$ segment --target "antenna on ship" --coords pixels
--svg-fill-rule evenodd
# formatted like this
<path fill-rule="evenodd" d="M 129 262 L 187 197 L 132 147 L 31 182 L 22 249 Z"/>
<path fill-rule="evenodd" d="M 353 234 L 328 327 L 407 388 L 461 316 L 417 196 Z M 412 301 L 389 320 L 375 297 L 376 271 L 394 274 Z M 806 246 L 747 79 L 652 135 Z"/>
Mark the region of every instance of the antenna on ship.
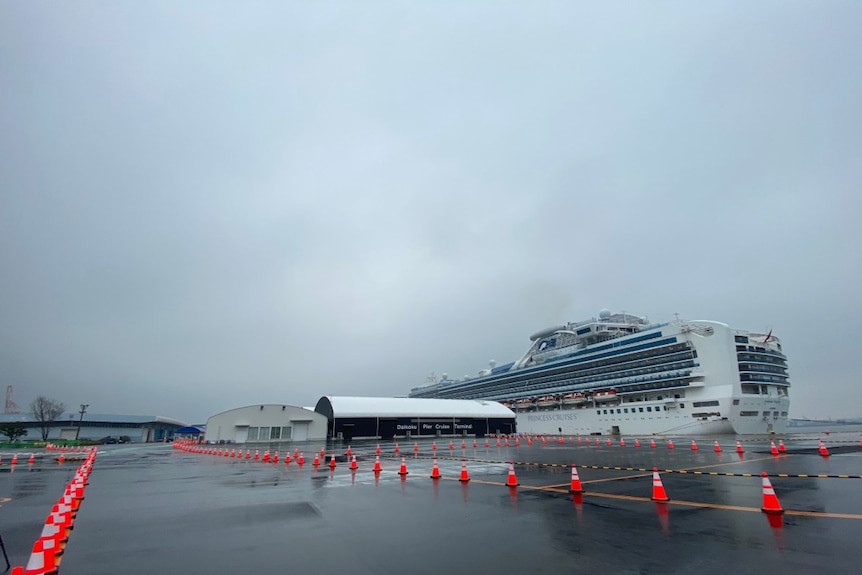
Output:
<path fill-rule="evenodd" d="M 679 323 L 679 313 L 674 313 L 674 315 L 677 323 L 678 321 Z"/>

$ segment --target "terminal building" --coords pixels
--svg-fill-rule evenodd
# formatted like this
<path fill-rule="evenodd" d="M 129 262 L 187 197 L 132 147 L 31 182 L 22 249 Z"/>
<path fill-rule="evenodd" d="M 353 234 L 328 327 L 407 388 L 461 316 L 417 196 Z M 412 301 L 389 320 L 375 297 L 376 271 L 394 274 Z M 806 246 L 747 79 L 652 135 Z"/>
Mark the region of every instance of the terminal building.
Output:
<path fill-rule="evenodd" d="M 156 442 L 165 441 L 172 437 L 175 430 L 185 426 L 184 422 L 161 416 L 148 415 L 95 414 L 85 413 L 82 420 L 79 413 L 65 412 L 51 422 L 38 422 L 32 414 L 0 414 L 0 423 L 13 423 L 22 425 L 28 432 L 22 439 L 26 441 L 38 440 L 42 438 L 43 426 L 47 432 L 47 441 L 80 440 L 100 440 L 108 437 L 117 438 L 126 438 L 132 442 Z"/>
<path fill-rule="evenodd" d="M 323 396 L 317 403 L 314 411 L 326 418 L 326 437 L 348 441 L 353 439 L 370 438 L 456 436 L 470 436 L 481 437 L 491 434 L 510 434 L 516 432 L 515 413 L 496 401 L 405 398 Z"/>
<path fill-rule="evenodd" d="M 210 443 L 281 443 L 297 441 L 321 440 L 326 438 L 327 424 L 326 417 L 309 409 L 285 404 L 259 404 L 232 409 L 212 416 L 207 421 L 205 428 L 205 442 Z"/>

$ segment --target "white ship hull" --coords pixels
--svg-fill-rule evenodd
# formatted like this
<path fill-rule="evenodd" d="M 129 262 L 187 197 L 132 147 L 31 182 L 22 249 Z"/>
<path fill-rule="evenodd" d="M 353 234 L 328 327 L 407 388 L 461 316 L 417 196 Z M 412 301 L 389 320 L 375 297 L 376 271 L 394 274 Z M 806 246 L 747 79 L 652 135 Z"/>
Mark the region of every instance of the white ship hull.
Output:
<path fill-rule="evenodd" d="M 638 402 L 634 404 L 622 404 L 609 407 L 603 405 L 598 407 L 568 408 L 517 413 L 516 423 L 518 433 L 542 434 L 587 435 L 599 434 L 604 435 L 704 435 L 785 433 L 787 425 L 787 417 L 779 414 L 788 412 L 789 402 L 786 398 L 747 400 L 741 397 L 739 405 L 733 407 L 731 398 L 726 399 L 729 417 L 709 416 L 695 419 L 686 411 L 679 409 L 679 403 L 668 405 L 661 402 Z M 741 412 L 750 413 L 757 410 L 758 416 L 740 416 Z M 631 412 L 617 414 L 616 409 L 627 410 Z M 653 412 L 646 412 L 647 407 L 652 408 Z"/>

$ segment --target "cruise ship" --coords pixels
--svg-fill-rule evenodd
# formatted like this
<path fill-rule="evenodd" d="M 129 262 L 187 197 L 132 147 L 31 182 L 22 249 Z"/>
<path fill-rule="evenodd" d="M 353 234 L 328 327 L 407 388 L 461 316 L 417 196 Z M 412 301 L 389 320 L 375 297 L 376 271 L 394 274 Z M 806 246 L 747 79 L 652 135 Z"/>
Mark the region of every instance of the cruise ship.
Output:
<path fill-rule="evenodd" d="M 736 330 L 721 322 L 677 320 L 665 323 L 651 323 L 639 316 L 602 310 L 597 318 L 546 328 L 530 336 L 530 346 L 519 360 L 497 366 L 494 361 L 477 376 L 451 380 L 444 373 L 442 379 L 411 390 L 409 397 L 495 400 L 516 411 L 518 433 L 553 434 L 693 435 L 782 433 L 787 427 L 789 404 L 789 383 L 786 358 L 776 335 Z"/>

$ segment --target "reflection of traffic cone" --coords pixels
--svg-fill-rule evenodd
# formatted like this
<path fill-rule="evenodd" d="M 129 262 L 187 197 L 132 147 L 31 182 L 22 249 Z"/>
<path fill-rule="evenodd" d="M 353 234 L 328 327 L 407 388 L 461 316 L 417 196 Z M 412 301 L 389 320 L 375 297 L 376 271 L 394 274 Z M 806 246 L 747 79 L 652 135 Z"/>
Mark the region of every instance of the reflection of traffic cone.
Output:
<path fill-rule="evenodd" d="M 779 453 L 785 453 L 786 451 L 786 447 L 783 441 L 784 440 L 779 439 L 779 443 L 778 448 Z"/>
<path fill-rule="evenodd" d="M 656 467 L 654 467 L 653 472 L 653 481 L 652 500 L 660 502 L 664 502 L 669 501 L 669 497 L 667 495 L 664 487 L 661 480 L 660 476 Z"/>
<path fill-rule="evenodd" d="M 830 456 L 830 453 L 828 449 L 822 441 L 821 440 L 818 447 L 818 451 L 821 456 L 826 457 Z"/>
<path fill-rule="evenodd" d="M 516 477 L 513 462 L 510 461 L 510 463 L 506 486 L 511 487 L 517 487 L 519 484 Z"/>
<path fill-rule="evenodd" d="M 382 470 L 380 462 L 380 458 L 377 454 L 375 461 L 374 468 L 373 466 L 373 471 L 375 474 L 379 474 Z"/>
<path fill-rule="evenodd" d="M 723 452 L 722 451 L 722 449 L 717 440 L 714 443 L 714 452 L 719 453 Z"/>
<path fill-rule="evenodd" d="M 349 468 L 351 470 L 356 470 L 358 469 L 358 465 L 357 460 L 355 455 L 354 454 L 350 463 Z"/>
<path fill-rule="evenodd" d="M 693 439 L 692 438 L 691 446 L 691 450 L 693 451 L 697 451 L 699 448 L 695 440 Z"/>
<path fill-rule="evenodd" d="M 767 472 L 762 472 L 762 479 L 763 501 L 762 511 L 765 513 L 774 514 L 782 514 L 784 511 L 780 504 L 778 499 L 766 473 Z"/>
<path fill-rule="evenodd" d="M 740 441 L 738 440 L 736 444 L 736 452 L 740 454 L 744 453 L 744 451 L 743 446 L 742 446 Z"/>
<path fill-rule="evenodd" d="M 466 461 L 462 460 L 462 466 L 459 481 L 463 483 L 466 483 L 470 481 L 470 479 L 466 464 Z"/>
<path fill-rule="evenodd" d="M 657 446 L 655 441 L 654 438 L 651 438 L 650 445 L 651 448 L 656 448 Z"/>
<path fill-rule="evenodd" d="M 430 477 L 433 479 L 439 479 L 441 476 L 436 457 L 433 461 L 432 472 Z"/>
<path fill-rule="evenodd" d="M 406 461 L 404 457 L 402 457 L 400 469 L 399 468 L 398 474 L 402 476 L 406 476 L 408 473 L 407 467 L 406 465 Z"/>
<path fill-rule="evenodd" d="M 770 441 L 770 452 L 772 456 L 776 456 L 779 454 L 777 446 L 776 446 L 774 441 Z"/>
<path fill-rule="evenodd" d="M 570 493 L 581 493 L 584 491 L 579 478 L 576 465 L 572 463 L 571 472 L 571 482 Z"/>

